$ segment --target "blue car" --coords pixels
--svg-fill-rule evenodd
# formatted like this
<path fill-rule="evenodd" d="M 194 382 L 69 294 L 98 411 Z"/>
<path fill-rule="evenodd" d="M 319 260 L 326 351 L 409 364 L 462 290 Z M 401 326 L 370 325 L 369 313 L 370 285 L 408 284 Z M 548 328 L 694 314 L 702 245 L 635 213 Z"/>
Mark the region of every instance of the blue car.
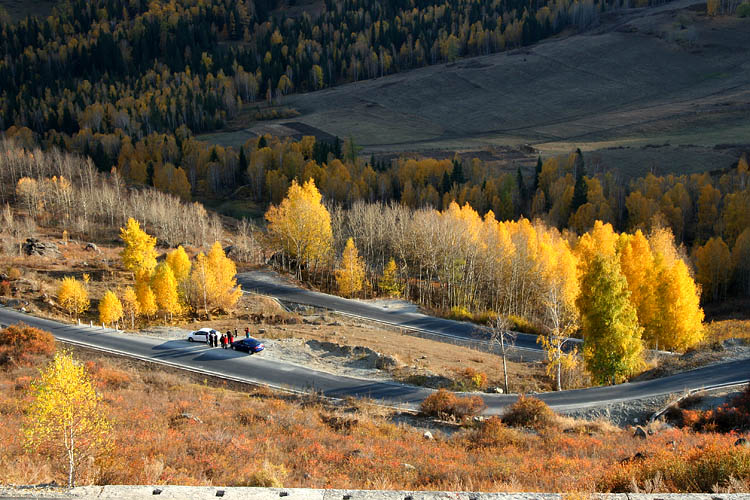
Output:
<path fill-rule="evenodd" d="M 261 342 L 251 337 L 246 338 L 232 342 L 230 347 L 234 350 L 246 352 L 253 354 L 264 350 L 264 344 Z"/>

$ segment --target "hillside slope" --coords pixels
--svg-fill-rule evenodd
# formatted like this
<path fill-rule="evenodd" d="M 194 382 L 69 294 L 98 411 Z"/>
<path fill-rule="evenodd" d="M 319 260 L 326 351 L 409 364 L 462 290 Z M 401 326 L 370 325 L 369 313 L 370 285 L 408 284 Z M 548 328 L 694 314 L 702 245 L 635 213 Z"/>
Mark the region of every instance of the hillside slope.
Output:
<path fill-rule="evenodd" d="M 353 137 L 366 153 L 480 149 L 490 146 L 516 146 L 530 142 L 545 155 L 567 151 L 579 145 L 584 151 L 597 151 L 604 163 L 621 168 L 635 176 L 651 169 L 693 171 L 724 167 L 737 159 L 737 148 L 714 148 L 718 144 L 747 144 L 750 127 L 746 119 L 750 105 L 750 19 L 706 17 L 704 4 L 683 0 L 659 7 L 608 16 L 597 29 L 584 34 L 550 40 L 527 49 L 468 59 L 288 98 L 285 102 L 302 113 L 293 120 L 341 137 Z M 229 144 L 236 134 L 214 135 L 210 139 Z M 268 121 L 249 132 L 269 126 Z"/>

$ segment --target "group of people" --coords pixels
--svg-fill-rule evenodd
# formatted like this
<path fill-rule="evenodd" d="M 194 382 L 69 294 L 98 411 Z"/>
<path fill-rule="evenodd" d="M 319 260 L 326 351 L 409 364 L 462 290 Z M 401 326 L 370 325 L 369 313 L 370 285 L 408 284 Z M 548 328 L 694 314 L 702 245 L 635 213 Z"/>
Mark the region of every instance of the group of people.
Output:
<path fill-rule="evenodd" d="M 227 331 L 226 334 L 222 333 L 219 337 L 218 331 L 212 330 L 209 334 L 207 338 L 207 342 L 210 347 L 220 347 L 225 349 L 230 348 L 232 343 L 238 338 L 238 333 L 236 328 L 233 335 L 232 331 Z M 250 332 L 248 326 L 245 329 L 245 337 L 248 338 L 250 337 Z"/>

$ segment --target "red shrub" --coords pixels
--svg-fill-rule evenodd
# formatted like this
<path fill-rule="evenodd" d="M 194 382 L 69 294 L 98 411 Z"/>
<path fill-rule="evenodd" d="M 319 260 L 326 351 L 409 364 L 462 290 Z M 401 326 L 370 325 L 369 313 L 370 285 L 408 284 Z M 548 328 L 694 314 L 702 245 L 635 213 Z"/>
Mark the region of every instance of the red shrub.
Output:
<path fill-rule="evenodd" d="M 12 325 L 4 329 L 0 330 L 0 366 L 13 367 L 19 365 L 29 364 L 32 357 L 36 355 L 51 356 L 55 351 L 54 337 L 48 332 L 22 324 Z"/>

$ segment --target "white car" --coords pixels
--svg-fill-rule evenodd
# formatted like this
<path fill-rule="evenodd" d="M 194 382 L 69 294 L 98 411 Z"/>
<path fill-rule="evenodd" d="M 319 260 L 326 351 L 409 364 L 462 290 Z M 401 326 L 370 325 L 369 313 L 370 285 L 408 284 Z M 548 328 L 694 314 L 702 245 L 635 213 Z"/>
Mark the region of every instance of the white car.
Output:
<path fill-rule="evenodd" d="M 215 329 L 207 328 L 202 328 L 196 331 L 189 333 L 187 341 L 191 342 L 207 342 L 209 333 L 214 332 L 218 335 L 220 335 Z"/>

